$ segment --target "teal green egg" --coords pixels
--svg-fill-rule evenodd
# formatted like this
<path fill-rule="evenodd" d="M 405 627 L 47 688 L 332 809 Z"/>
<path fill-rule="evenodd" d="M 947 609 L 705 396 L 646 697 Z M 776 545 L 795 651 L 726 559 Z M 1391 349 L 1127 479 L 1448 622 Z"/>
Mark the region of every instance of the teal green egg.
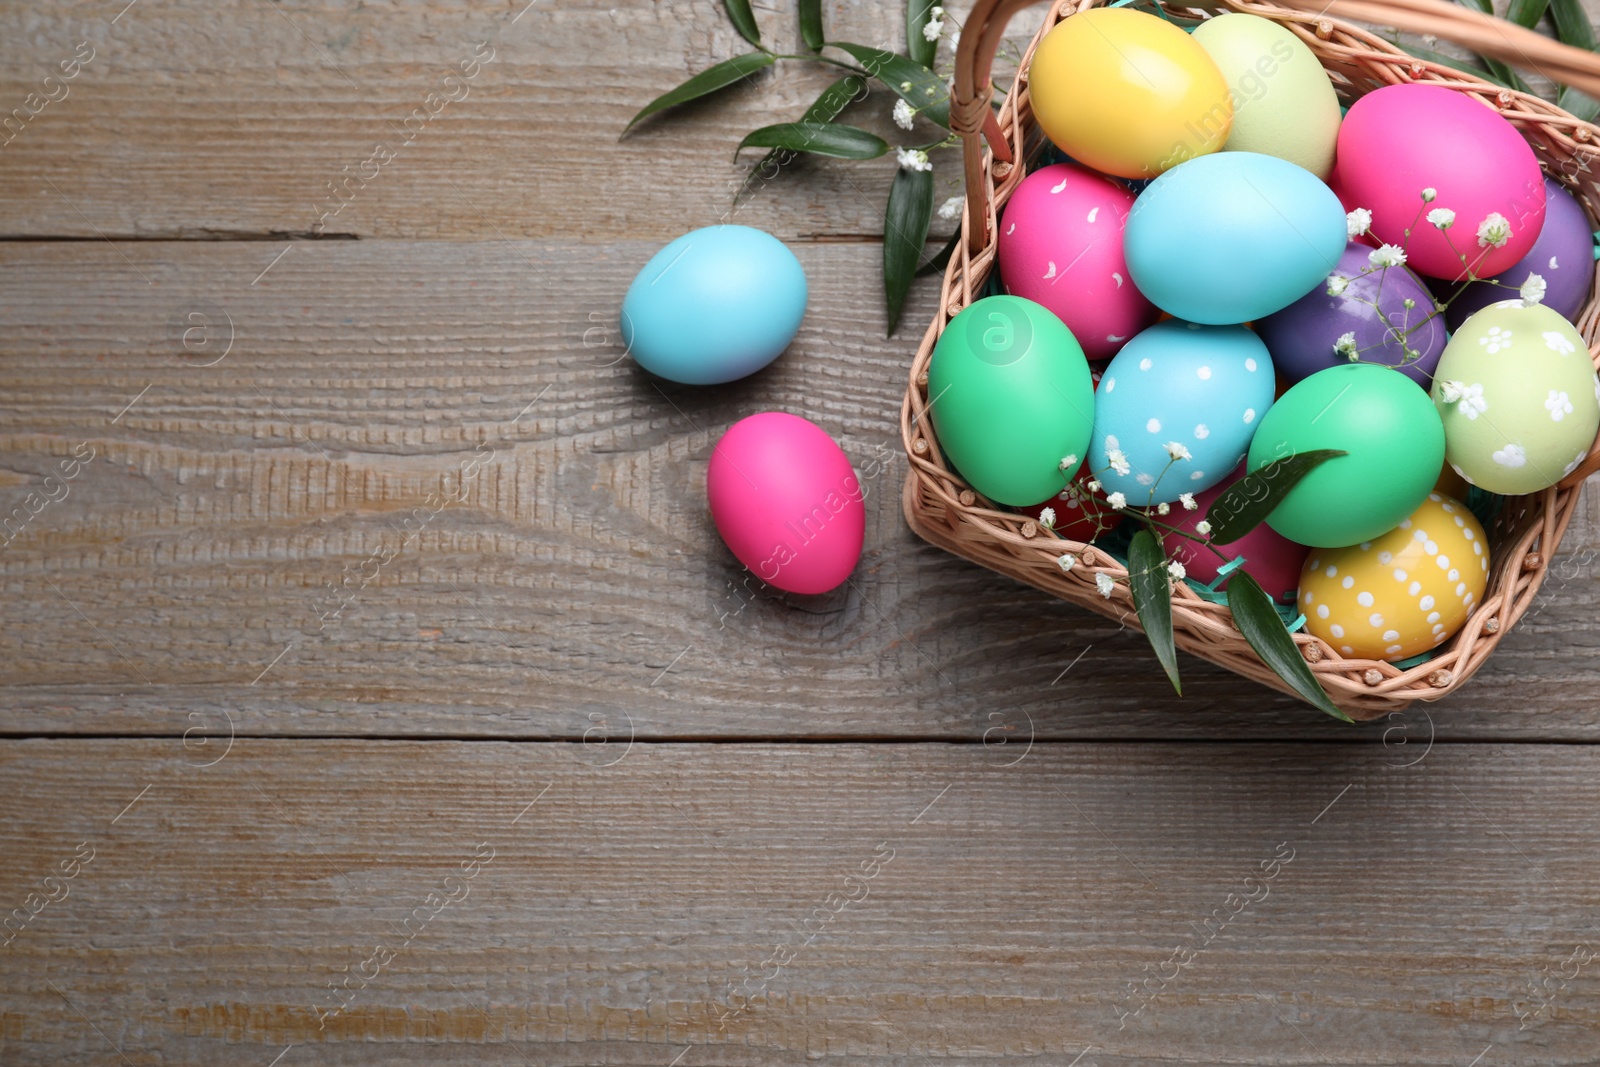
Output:
<path fill-rule="evenodd" d="M 1447 460 L 1461 477 L 1490 492 L 1508 495 L 1532 494 L 1555 484 L 1584 460 L 1600 426 L 1600 390 L 1586 342 L 1569 321 L 1545 304 L 1525 306 L 1519 298 L 1492 304 L 1472 314 L 1453 335 L 1440 358 L 1431 391 L 1445 428 Z"/>
<path fill-rule="evenodd" d="M 1031 506 L 1058 493 L 1075 473 L 1087 451 L 1094 417 L 1094 390 L 1090 369 L 1080 344 L 1060 319 L 1040 305 L 1020 297 L 1001 295 L 980 299 L 954 317 L 938 339 L 929 367 L 928 414 L 943 454 L 974 490 L 1000 505 Z M 1064 471 L 1060 464 L 1066 457 L 1078 457 Z"/>
<path fill-rule="evenodd" d="M 1315 547 L 1342 547 L 1372 540 L 1401 524 L 1427 497 L 1442 469 L 1445 451 L 1445 431 L 1429 395 L 1410 378 L 1392 368 L 1354 362 L 1322 370 L 1295 384 L 1265 413 L 1248 452 L 1247 467 L 1255 472 L 1288 455 L 1333 448 L 1349 454 L 1328 460 L 1305 476 L 1267 517 L 1267 525 L 1288 539 Z"/>

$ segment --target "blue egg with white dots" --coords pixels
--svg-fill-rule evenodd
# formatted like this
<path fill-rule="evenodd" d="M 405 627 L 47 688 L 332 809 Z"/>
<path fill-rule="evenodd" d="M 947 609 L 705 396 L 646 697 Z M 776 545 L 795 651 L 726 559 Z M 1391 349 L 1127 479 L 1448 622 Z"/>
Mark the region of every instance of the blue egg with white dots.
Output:
<path fill-rule="evenodd" d="M 1096 394 L 1094 427 L 1089 450 L 1089 466 L 1107 493 L 1122 492 L 1129 506 L 1140 507 L 1177 501 L 1182 494 L 1202 491 L 1224 480 L 1244 457 L 1261 417 L 1273 403 L 1275 388 L 1274 367 L 1265 344 L 1248 328 L 1238 325 L 1211 326 L 1170 319 L 1146 329 L 1129 341 L 1107 367 Z"/>

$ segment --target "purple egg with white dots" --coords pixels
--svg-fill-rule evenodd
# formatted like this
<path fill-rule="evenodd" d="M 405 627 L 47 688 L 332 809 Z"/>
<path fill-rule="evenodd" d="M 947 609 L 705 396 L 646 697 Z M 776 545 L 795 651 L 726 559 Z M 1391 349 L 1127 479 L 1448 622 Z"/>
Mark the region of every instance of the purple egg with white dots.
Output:
<path fill-rule="evenodd" d="M 1176 502 L 1181 494 L 1202 491 L 1225 479 L 1246 453 L 1260 419 L 1274 401 L 1274 364 L 1266 347 L 1254 333 L 1240 325 L 1209 326 L 1169 319 L 1144 330 L 1128 342 L 1106 368 L 1095 396 L 1095 420 L 1087 462 L 1107 493 L 1121 492 L 1130 507 Z"/>
<path fill-rule="evenodd" d="M 1591 291 L 1595 273 L 1592 227 L 1582 206 L 1563 185 L 1546 176 L 1546 211 L 1540 235 L 1525 257 L 1493 280 L 1500 285 L 1488 281 L 1472 283 L 1450 304 L 1446 316 L 1451 331 L 1459 328 L 1473 313 L 1495 302 L 1516 296 L 1530 274 L 1539 274 L 1546 286 L 1541 302 L 1574 323 Z M 1441 286 L 1441 299 L 1449 298 L 1449 291 Z"/>
<path fill-rule="evenodd" d="M 1284 308 L 1255 322 L 1255 328 L 1274 358 L 1278 371 L 1292 384 L 1315 373 L 1351 361 L 1338 347 L 1345 336 L 1361 361 L 1397 368 L 1426 388 L 1448 340 L 1444 316 L 1434 313 L 1432 294 L 1420 278 L 1405 266 L 1374 267 L 1369 261 L 1373 248 L 1351 241 L 1331 275 L 1344 279 L 1346 287 L 1340 295 L 1330 295 L 1328 281 Z"/>

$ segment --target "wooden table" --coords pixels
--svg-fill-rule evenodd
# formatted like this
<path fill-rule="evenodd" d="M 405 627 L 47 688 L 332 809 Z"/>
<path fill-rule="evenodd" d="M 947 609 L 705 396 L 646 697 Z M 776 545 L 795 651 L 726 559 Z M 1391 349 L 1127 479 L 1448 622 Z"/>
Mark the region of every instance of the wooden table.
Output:
<path fill-rule="evenodd" d="M 876 238 L 891 165 L 799 164 L 729 216 L 730 150 L 745 129 L 794 116 L 830 76 L 790 65 L 618 141 L 640 103 L 742 45 L 714 1 L 361 4 L 324 0 L 89 0 L 0 6 L 5 107 L 53 93 L 0 150 L 0 510 L 26 516 L 0 554 L 0 906 L 12 915 L 0 954 L 0 1064 L 791 1064 L 1600 1064 L 1599 735 L 1600 518 L 1590 496 L 1537 607 L 1460 697 L 1356 728 L 1185 658 L 1186 697 L 1171 694 L 1139 636 L 918 543 L 901 520 L 897 414 L 908 360 L 935 294 L 920 287 L 897 337 L 885 341 Z M 783 236 L 810 274 L 812 301 L 798 342 L 767 372 L 723 388 L 664 387 L 623 359 L 614 319 L 631 275 L 669 238 L 727 217 Z M 711 443 L 735 419 L 764 408 L 800 412 L 833 433 L 867 480 L 867 548 L 853 583 L 834 596 L 793 602 L 749 583 L 710 525 L 702 486 Z M 896 46 L 899 5 L 833 0 L 826 13 L 838 37 Z M 791 5 L 757 13 L 780 44 L 793 37 Z M 887 131 L 888 102 L 875 96 L 864 122 Z M 76 78 L 43 81 L 78 54 Z"/>

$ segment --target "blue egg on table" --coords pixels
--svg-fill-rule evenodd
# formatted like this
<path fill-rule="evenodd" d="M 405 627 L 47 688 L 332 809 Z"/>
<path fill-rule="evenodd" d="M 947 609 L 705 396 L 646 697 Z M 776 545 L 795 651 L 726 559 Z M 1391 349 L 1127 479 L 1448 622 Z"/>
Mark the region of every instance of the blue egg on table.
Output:
<path fill-rule="evenodd" d="M 621 315 L 622 337 L 631 355 L 644 370 L 682 384 L 720 384 L 743 378 L 767 366 L 787 348 L 799 329 L 807 299 L 807 281 L 801 264 L 785 244 L 761 230 L 739 225 L 720 225 L 695 230 L 667 244 L 640 270 L 624 298 Z"/>
<path fill-rule="evenodd" d="M 1168 319 L 1131 338 L 1106 368 L 1095 396 L 1094 426 L 1089 449 L 1089 467 L 1108 492 L 1122 492 L 1131 507 L 1176 502 L 1181 494 L 1202 491 L 1224 480 L 1245 455 L 1260 419 L 1274 401 L 1275 371 L 1267 347 L 1251 330 L 1239 325 L 1213 326 Z M 1127 474 L 1120 473 L 1112 466 L 1112 450 L 1126 458 Z"/>
<path fill-rule="evenodd" d="M 1125 256 L 1136 288 L 1159 307 L 1178 318 L 1204 324 L 1239 324 L 1277 311 L 1307 293 L 1336 266 L 1347 242 L 1345 212 L 1335 193 L 1312 173 L 1286 160 L 1257 153 L 1228 151 L 1198 157 L 1175 166 L 1154 180 L 1136 200 L 1125 227 Z"/>

